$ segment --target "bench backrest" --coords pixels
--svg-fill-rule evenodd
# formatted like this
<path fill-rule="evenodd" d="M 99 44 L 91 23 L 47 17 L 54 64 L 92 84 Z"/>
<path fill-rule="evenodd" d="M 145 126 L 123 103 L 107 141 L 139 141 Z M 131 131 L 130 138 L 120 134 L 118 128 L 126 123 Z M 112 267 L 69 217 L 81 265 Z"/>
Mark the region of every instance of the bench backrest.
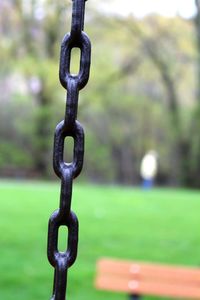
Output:
<path fill-rule="evenodd" d="M 196 268 L 191 268 L 175 266 L 161 265 L 157 264 L 136 262 L 107 259 L 100 259 L 97 265 L 97 270 L 96 287 L 99 289 L 120 292 L 124 292 L 128 294 L 149 295 L 166 296 L 164 297 L 179 298 L 200 299 L 200 270 Z"/>

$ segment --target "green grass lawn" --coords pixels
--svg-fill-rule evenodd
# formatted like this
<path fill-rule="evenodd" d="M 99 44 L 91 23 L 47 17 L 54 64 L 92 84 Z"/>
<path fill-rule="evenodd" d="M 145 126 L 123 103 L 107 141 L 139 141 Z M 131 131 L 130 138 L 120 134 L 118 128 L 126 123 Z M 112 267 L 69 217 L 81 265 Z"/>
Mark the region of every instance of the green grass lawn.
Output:
<path fill-rule="evenodd" d="M 148 192 L 133 188 L 112 187 L 78 184 L 74 186 L 73 209 L 78 216 L 80 224 L 80 231 L 79 254 L 76 262 L 69 272 L 68 290 L 69 299 L 84 300 L 126 299 L 125 295 L 96 291 L 94 287 L 95 265 L 97 259 L 103 256 L 128 259 L 175 264 L 200 266 L 200 192 L 195 191 L 158 189 Z M 9 182 L 1 181 L 0 186 L 0 252 L 0 299 L 11 300 L 39 300 L 50 299 L 53 277 L 53 269 L 49 264 L 46 257 L 47 224 L 50 214 L 58 207 L 59 199 L 59 184 L 53 183 Z M 59 242 L 63 248 L 63 241 Z M 151 299 L 147 297 L 143 299 Z"/>

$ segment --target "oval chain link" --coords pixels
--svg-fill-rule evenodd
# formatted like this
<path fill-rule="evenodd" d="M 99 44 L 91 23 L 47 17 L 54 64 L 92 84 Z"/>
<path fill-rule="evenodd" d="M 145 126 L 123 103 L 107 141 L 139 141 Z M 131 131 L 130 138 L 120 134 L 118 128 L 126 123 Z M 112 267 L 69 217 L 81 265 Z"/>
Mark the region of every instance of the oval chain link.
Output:
<path fill-rule="evenodd" d="M 73 179 L 79 175 L 82 169 L 84 153 L 84 131 L 81 124 L 77 120 L 79 92 L 88 82 L 90 70 L 91 52 L 91 45 L 88 36 L 83 32 L 84 26 L 85 0 L 73 0 L 71 29 L 70 33 L 66 34 L 61 44 L 60 63 L 60 68 L 59 75 L 62 86 L 67 90 L 66 105 L 64 120 L 57 125 L 54 138 L 53 163 L 54 170 L 56 174 L 61 180 L 60 204 L 59 208 L 51 216 L 49 221 L 47 253 L 49 262 L 54 268 L 54 279 L 53 294 L 51 300 L 66 300 L 67 278 L 68 269 L 72 266 L 76 259 L 78 242 L 78 220 L 75 214 L 71 210 L 72 191 L 73 185 Z M 71 55 L 73 48 L 79 48 L 81 52 L 80 59 L 80 67 L 78 75 L 70 74 Z M 64 161 L 65 138 L 72 137 L 74 141 L 73 160 L 70 164 Z M 67 250 L 61 253 L 58 248 L 59 228 L 62 226 L 66 226 L 68 230 L 67 243 Z"/>

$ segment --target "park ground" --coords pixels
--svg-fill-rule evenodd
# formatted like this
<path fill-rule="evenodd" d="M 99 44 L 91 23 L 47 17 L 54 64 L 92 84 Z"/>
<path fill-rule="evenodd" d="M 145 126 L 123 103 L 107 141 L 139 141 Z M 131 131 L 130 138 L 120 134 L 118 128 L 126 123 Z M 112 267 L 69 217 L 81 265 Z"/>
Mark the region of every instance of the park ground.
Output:
<path fill-rule="evenodd" d="M 79 256 L 75 264 L 69 271 L 68 292 L 70 299 L 83 300 L 89 299 L 102 300 L 108 299 L 113 300 L 126 299 L 125 295 L 96 291 L 94 287 L 95 267 L 97 259 L 103 256 L 144 261 L 193 266 L 200 266 L 200 192 L 189 190 L 165 189 L 155 189 L 151 191 L 143 191 L 139 188 L 129 187 L 91 185 L 82 183 L 74 185 L 73 209 L 78 216 L 80 224 Z M 47 225 L 50 214 L 58 207 L 59 199 L 59 183 L 38 182 L 0 181 L 0 213 L 0 299 L 13 300 L 36 300 L 50 299 L 53 277 L 53 270 L 46 258 Z M 59 248 L 64 250 L 64 233 L 62 229 L 60 235 Z M 143 299 L 157 299 L 153 297 L 146 297 Z"/>

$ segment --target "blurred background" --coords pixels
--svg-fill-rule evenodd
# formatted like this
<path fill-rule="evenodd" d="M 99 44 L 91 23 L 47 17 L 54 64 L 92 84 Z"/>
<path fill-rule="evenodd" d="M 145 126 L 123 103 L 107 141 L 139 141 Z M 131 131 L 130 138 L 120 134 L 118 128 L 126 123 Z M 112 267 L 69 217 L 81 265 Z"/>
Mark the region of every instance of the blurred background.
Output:
<path fill-rule="evenodd" d="M 158 153 L 159 161 L 158 184 L 167 185 L 180 185 L 194 187 L 200 187 L 200 84 L 200 17 L 196 14 L 194 2 L 188 0 L 181 4 L 177 1 L 167 4 L 162 1 L 154 1 L 137 3 L 133 1 L 95 1 L 87 2 L 86 30 L 90 37 L 93 45 L 93 51 L 91 77 L 89 84 L 80 97 L 79 119 L 84 125 L 86 133 L 86 147 L 85 168 L 81 178 L 98 182 L 137 185 L 140 181 L 140 162 L 146 152 L 153 149 Z M 54 178 L 51 165 L 53 134 L 56 123 L 63 118 L 65 97 L 65 91 L 58 82 L 58 70 L 60 46 L 62 38 L 70 27 L 71 1 L 7 1 L 1 0 L 0 5 L 1 38 L 0 47 L 1 51 L 0 84 L 1 95 L 0 104 L 0 176 L 5 177 L 32 177 Z M 74 59 L 74 70 L 79 66 Z"/>
<path fill-rule="evenodd" d="M 73 207 L 80 219 L 80 253 L 76 266 L 70 271 L 69 292 L 75 299 L 126 299 L 121 296 L 96 291 L 94 287 L 95 262 L 98 257 L 106 256 L 200 266 L 200 240 L 198 230 L 200 223 L 198 212 L 200 208 L 200 85 L 200 1 L 128 0 L 92 0 L 86 2 L 86 14 L 85 29 L 92 42 L 92 61 L 90 81 L 86 88 L 81 92 L 78 118 L 85 128 L 86 144 L 84 169 L 75 186 Z M 71 0 L 0 0 L 0 196 L 1 200 L 0 239 L 0 299 L 42 299 L 50 297 L 53 272 L 46 259 L 46 235 L 48 218 L 52 211 L 57 208 L 59 199 L 59 181 L 53 173 L 52 164 L 53 135 L 56 124 L 63 119 L 66 92 L 60 85 L 58 76 L 60 45 L 64 34 L 69 31 L 71 19 Z M 142 180 L 140 172 L 142 159 L 149 150 L 155 150 L 157 163 L 155 183 L 156 187 L 147 192 L 140 188 Z M 79 51 L 73 53 L 72 71 L 77 72 L 79 68 Z"/>

